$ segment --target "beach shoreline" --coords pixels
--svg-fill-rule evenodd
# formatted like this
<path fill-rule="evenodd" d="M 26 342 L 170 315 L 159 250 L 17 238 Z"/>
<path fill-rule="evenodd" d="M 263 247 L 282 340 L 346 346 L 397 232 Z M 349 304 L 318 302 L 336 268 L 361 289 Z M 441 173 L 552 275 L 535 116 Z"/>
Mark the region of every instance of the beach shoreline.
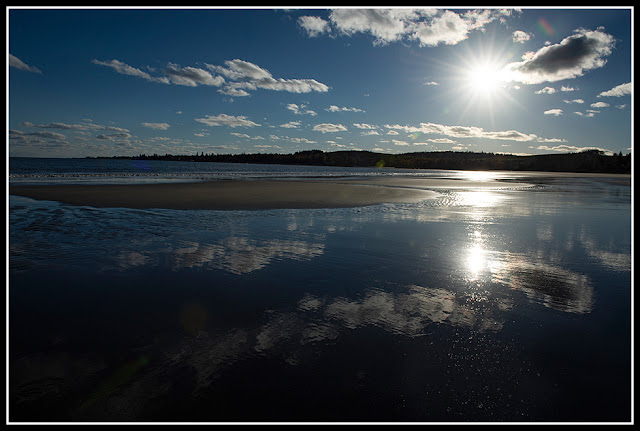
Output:
<path fill-rule="evenodd" d="M 546 177 L 563 178 L 571 177 L 592 178 L 616 177 L 616 181 L 630 181 L 630 175 L 598 175 L 536 172 L 524 174 L 520 173 L 504 179 L 470 173 L 470 179 L 404 177 L 360 177 L 333 179 L 257 179 L 217 180 L 208 181 L 110 184 L 9 184 L 9 194 L 40 200 L 47 200 L 82 206 L 146 209 L 158 208 L 173 209 L 256 210 L 271 209 L 344 208 L 366 206 L 387 203 L 413 203 L 438 197 L 441 190 L 495 190 L 531 187 Z"/>

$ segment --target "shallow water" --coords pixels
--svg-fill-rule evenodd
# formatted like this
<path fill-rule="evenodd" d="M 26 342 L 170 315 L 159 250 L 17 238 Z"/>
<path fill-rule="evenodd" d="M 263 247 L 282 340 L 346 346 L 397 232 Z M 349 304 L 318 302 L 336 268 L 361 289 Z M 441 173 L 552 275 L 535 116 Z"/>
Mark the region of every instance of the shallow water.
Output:
<path fill-rule="evenodd" d="M 11 196 L 9 202 L 9 420 L 14 421 L 202 421 L 358 421 L 363 422 L 408 421 L 629 421 L 631 413 L 631 203 L 630 186 L 600 178 L 557 178 L 539 179 L 533 188 L 439 190 L 441 197 L 416 204 L 388 204 L 349 209 L 242 211 L 204 211 L 101 209 L 71 206 Z"/>
<path fill-rule="evenodd" d="M 282 178 L 314 178 L 377 177 L 401 176 L 408 177 L 439 177 L 466 178 L 469 174 L 463 171 L 431 170 L 424 170 L 393 168 L 320 166 L 199 162 L 151 160 L 38 158 L 12 157 L 9 161 L 9 179 L 14 184 L 30 184 L 117 183 L 115 184 L 191 181 L 205 181 L 230 179 L 265 178 L 273 179 Z"/>

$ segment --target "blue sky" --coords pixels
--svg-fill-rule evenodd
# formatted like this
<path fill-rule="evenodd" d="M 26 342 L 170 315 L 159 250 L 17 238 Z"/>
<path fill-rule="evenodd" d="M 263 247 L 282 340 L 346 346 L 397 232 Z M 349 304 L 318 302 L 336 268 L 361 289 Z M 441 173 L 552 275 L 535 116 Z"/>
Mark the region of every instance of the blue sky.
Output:
<path fill-rule="evenodd" d="M 632 7 L 609 9 L 559 9 L 537 8 L 511 9 L 417 9 L 397 8 L 353 9 L 58 9 L 7 8 L 8 152 L 10 156 L 68 157 L 157 154 L 292 152 L 311 149 L 329 151 L 357 149 L 390 153 L 451 150 L 521 154 L 548 154 L 597 148 L 609 152 L 630 152 L 632 139 Z"/>

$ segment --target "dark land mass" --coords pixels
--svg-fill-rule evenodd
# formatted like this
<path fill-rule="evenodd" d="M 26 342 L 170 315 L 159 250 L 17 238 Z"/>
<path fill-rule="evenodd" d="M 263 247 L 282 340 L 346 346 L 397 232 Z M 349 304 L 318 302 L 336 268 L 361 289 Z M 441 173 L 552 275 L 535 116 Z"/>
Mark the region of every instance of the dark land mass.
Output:
<path fill-rule="evenodd" d="M 621 153 L 610 155 L 598 150 L 591 150 L 575 153 L 524 156 L 505 154 L 448 151 L 442 152 L 421 152 L 398 154 L 388 154 L 365 151 L 346 151 L 326 152 L 319 150 L 306 150 L 290 154 L 265 153 L 251 154 L 238 154 L 162 155 L 152 155 L 101 157 L 95 158 L 111 158 L 148 160 L 268 164 L 281 164 L 354 167 L 381 167 L 458 170 L 492 170 L 609 173 L 631 174 L 631 153 L 625 155 Z"/>

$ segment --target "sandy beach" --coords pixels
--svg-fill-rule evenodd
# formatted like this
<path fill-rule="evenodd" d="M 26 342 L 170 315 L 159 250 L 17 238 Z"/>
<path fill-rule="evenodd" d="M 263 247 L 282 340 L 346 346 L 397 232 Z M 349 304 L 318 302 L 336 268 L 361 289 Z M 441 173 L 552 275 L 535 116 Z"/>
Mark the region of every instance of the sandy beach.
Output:
<path fill-rule="evenodd" d="M 110 185 L 10 185 L 10 194 L 41 200 L 52 200 L 74 205 L 84 205 L 98 207 L 118 207 L 143 209 L 154 208 L 181 209 L 237 209 L 332 208 L 364 206 L 385 203 L 409 203 L 436 197 L 436 192 L 416 187 L 394 185 L 392 181 L 385 183 L 358 181 L 351 182 L 319 181 L 230 180 L 205 182 Z"/>

